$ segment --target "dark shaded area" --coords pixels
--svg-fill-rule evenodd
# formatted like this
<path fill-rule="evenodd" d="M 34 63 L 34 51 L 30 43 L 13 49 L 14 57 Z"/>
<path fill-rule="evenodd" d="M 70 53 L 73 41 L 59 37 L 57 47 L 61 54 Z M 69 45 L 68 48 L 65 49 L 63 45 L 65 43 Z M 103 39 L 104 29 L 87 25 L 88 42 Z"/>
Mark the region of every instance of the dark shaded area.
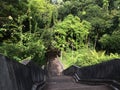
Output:
<path fill-rule="evenodd" d="M 30 70 L 31 74 L 33 83 L 45 82 L 46 78 L 45 75 L 45 71 L 36 64 L 35 62 L 31 61 L 26 65 Z"/>
<path fill-rule="evenodd" d="M 36 65 L 32 62 L 27 63 L 29 64 L 24 65 L 12 60 L 11 60 L 8 58 L 2 55 L 0 55 L 0 90 L 37 90 L 37 88 L 42 86 L 44 84 L 43 82 L 45 81 L 43 77 L 44 77 L 44 75 L 43 70 Z M 39 90 L 41 90 L 40 88 Z"/>
<path fill-rule="evenodd" d="M 73 76 L 78 70 L 79 72 L 80 67 L 73 65 L 63 71 L 63 74 L 66 75 Z"/>
<path fill-rule="evenodd" d="M 46 59 L 52 58 L 58 56 L 60 57 L 61 55 L 61 51 L 59 49 L 55 48 L 53 49 L 49 46 L 47 50 L 45 55 Z M 47 59 L 47 61 L 48 61 L 48 60 Z"/>
<path fill-rule="evenodd" d="M 115 59 L 111 60 L 108 60 L 110 61 L 100 63 L 95 65 L 83 67 L 81 68 L 76 66 L 72 66 L 65 70 L 64 71 L 63 73 L 66 75 L 74 75 L 72 74 L 77 73 L 80 78 L 85 79 L 107 79 L 120 80 L 120 68 L 119 70 L 120 66 L 120 59 Z"/>

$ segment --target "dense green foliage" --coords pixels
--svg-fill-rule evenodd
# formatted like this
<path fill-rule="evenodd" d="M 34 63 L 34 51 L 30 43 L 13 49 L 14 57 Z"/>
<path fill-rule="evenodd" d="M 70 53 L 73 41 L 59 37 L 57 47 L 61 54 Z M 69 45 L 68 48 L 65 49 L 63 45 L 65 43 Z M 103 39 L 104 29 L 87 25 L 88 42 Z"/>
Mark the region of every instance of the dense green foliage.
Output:
<path fill-rule="evenodd" d="M 83 42 L 87 40 L 87 37 L 89 33 L 89 31 L 91 28 L 91 26 L 89 22 L 85 21 L 86 20 L 81 21 L 79 17 L 71 15 L 68 15 L 63 21 L 58 23 L 58 24 L 55 25 L 54 30 L 54 41 L 51 42 L 53 42 L 53 46 L 55 46 L 57 48 L 67 49 L 68 48 L 75 49 L 79 49 L 84 46 L 85 43 Z"/>
<path fill-rule="evenodd" d="M 20 61 L 21 60 L 28 59 L 32 59 L 39 63 L 40 64 L 44 64 L 45 60 L 45 54 L 48 49 L 56 49 L 56 47 L 59 51 L 60 49 L 63 54 L 61 58 L 63 58 L 63 63 L 69 63 L 65 65 L 76 64 L 77 64 L 81 66 L 94 64 L 112 58 L 119 58 L 120 50 L 120 46 L 119 48 L 120 42 L 120 0 L 5 0 L 1 0 L 0 3 L 0 53 L 1 53 L 8 56 L 13 59 Z M 72 56 L 75 58 L 68 58 Z"/>
<path fill-rule="evenodd" d="M 66 68 L 74 64 L 77 65 L 82 66 L 80 67 L 85 66 L 92 65 L 103 62 L 104 61 L 110 60 L 115 58 L 119 58 L 120 56 L 120 55 L 116 54 L 118 53 L 114 54 L 110 53 L 110 55 L 106 55 L 105 52 L 106 51 L 99 51 L 99 52 L 93 49 L 86 48 L 82 48 L 82 49 L 75 51 L 67 50 L 69 51 L 64 52 L 63 50 L 62 55 L 62 56 L 61 60 L 65 67 Z"/>

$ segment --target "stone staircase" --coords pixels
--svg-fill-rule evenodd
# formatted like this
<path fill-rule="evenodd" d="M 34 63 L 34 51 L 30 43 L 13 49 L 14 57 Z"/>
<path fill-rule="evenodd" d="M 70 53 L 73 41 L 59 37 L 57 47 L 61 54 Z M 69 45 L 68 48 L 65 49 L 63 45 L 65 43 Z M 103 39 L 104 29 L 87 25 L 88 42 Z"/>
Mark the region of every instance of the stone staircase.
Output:
<path fill-rule="evenodd" d="M 72 77 L 66 76 L 53 76 L 55 77 L 50 77 L 47 82 L 43 90 L 114 90 L 109 87 L 110 86 L 104 85 L 89 85 L 77 83 L 75 81 Z"/>

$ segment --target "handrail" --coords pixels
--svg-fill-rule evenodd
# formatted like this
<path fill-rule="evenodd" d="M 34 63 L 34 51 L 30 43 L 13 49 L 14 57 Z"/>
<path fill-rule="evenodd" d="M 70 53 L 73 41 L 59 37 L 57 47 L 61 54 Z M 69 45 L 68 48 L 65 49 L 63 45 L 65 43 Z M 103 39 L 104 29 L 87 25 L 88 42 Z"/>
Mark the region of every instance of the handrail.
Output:
<path fill-rule="evenodd" d="M 80 78 L 77 74 L 76 72 L 73 77 L 75 79 L 76 83 L 80 83 L 92 85 L 107 85 L 113 89 L 114 90 L 120 90 L 120 82 L 116 81 L 116 80 L 102 79 L 80 79 Z"/>
<path fill-rule="evenodd" d="M 32 87 L 32 90 L 41 90 L 45 87 L 46 83 L 46 75 L 44 75 L 43 81 L 39 82 L 35 82 Z"/>

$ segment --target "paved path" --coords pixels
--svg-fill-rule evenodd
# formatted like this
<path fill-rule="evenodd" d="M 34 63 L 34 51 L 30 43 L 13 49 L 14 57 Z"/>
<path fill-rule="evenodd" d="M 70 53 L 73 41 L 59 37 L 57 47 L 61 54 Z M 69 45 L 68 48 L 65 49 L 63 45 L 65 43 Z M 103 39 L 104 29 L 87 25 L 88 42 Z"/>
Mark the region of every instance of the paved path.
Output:
<path fill-rule="evenodd" d="M 46 84 L 46 85 L 43 90 L 113 90 L 108 87 L 104 85 L 88 85 L 76 83 L 72 77 L 64 76 L 54 76 L 56 77 L 52 77 L 49 79 L 48 80 Z"/>

